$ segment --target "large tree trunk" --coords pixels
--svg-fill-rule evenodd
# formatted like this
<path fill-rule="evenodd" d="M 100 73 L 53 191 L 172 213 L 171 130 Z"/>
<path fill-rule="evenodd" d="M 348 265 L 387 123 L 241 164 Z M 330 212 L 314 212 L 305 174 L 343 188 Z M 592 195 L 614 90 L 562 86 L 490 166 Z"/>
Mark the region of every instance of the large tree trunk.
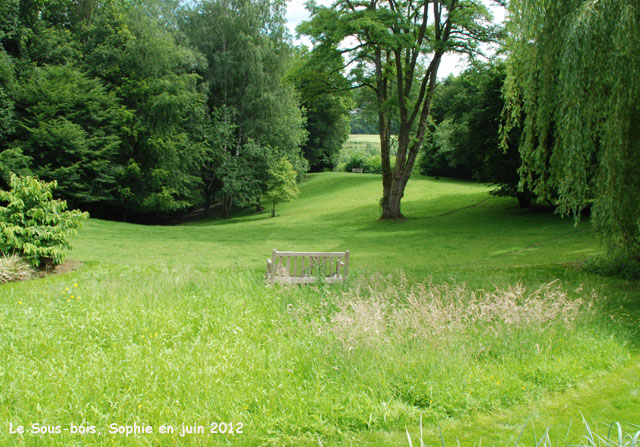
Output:
<path fill-rule="evenodd" d="M 381 202 L 382 210 L 381 220 L 394 219 L 399 219 L 403 218 L 400 207 L 403 194 L 403 188 L 402 190 L 396 186 L 397 184 L 393 178 L 391 187 L 387 195 L 383 196 L 383 200 Z"/>

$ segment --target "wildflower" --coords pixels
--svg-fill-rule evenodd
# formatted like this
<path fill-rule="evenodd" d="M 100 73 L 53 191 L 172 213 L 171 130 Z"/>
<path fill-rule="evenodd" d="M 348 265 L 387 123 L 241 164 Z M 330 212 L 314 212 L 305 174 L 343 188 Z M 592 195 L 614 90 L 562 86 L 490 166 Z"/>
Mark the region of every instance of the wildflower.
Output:
<path fill-rule="evenodd" d="M 22 304 L 22 301 L 18 301 L 18 304 Z"/>
<path fill-rule="evenodd" d="M 74 295 L 71 295 L 70 298 L 73 299 L 74 299 Z"/>
<path fill-rule="evenodd" d="M 138 406 L 138 409 L 141 409 L 142 407 L 142 406 L 140 403 Z"/>
<path fill-rule="evenodd" d="M 498 379 L 497 384 L 498 385 L 500 385 L 500 381 Z"/>
<path fill-rule="evenodd" d="M 73 285 L 74 288 L 77 288 L 78 286 L 77 282 L 76 284 L 75 282 Z"/>

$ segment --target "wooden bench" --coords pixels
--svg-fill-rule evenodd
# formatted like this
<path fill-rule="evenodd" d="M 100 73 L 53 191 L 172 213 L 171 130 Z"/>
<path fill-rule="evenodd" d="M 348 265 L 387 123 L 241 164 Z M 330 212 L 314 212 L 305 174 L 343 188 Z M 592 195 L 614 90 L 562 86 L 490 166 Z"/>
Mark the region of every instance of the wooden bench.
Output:
<path fill-rule="evenodd" d="M 326 283 L 333 283 L 342 281 L 348 274 L 349 250 L 342 252 L 303 252 L 279 251 L 274 249 L 272 252 L 272 258 L 267 259 L 267 266 L 266 279 L 268 282 L 291 283 L 313 283 L 320 280 Z"/>
<path fill-rule="evenodd" d="M 352 168 L 352 172 L 355 173 L 363 173 L 363 168 L 361 167 L 359 168 Z"/>

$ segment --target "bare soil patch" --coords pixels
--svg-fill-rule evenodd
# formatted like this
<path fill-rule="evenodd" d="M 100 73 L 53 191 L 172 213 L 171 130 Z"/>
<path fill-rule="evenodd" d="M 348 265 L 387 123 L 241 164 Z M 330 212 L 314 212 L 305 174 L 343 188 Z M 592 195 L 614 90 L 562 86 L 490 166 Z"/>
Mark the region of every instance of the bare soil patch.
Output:
<path fill-rule="evenodd" d="M 78 270 L 82 267 L 83 263 L 77 260 L 73 260 L 69 259 L 71 260 L 67 260 L 62 264 L 54 266 L 50 266 L 40 271 L 39 275 L 42 277 L 50 275 L 54 275 L 67 273 Z"/>

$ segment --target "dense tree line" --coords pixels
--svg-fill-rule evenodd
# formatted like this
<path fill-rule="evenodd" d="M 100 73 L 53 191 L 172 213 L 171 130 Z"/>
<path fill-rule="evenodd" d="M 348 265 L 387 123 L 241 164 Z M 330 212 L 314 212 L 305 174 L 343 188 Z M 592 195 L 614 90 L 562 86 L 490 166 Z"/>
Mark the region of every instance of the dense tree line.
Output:
<path fill-rule="evenodd" d="M 434 94 L 430 130 L 422 149 L 422 155 L 419 161 L 420 171 L 424 175 L 443 176 L 472 180 L 494 184 L 494 194 L 517 197 L 521 206 L 527 206 L 532 198 L 531 191 L 519 189 L 519 176 L 518 172 L 521 162 L 518 150 L 519 129 L 515 128 L 510 131 L 510 139 L 505 148 L 501 146 L 500 129 L 504 105 L 503 90 L 506 74 L 505 62 L 500 61 L 489 63 L 477 63 L 459 75 L 449 77 L 443 81 Z"/>
<path fill-rule="evenodd" d="M 228 217 L 234 205 L 258 204 L 268 189 L 268 170 L 286 158 L 300 179 L 309 166 L 301 150 L 316 127 L 315 145 L 303 153 L 314 165 L 331 164 L 331 157 L 315 154 L 328 138 L 338 146 L 348 118 L 346 99 L 336 106 L 324 92 L 298 93 L 295 82 L 303 76 L 290 76 L 296 56 L 283 21 L 284 1 L 202 0 L 181 8 L 177 2 L 98 0 L 0 0 L 0 174 L 5 187 L 11 173 L 36 175 L 46 181 L 57 180 L 59 195 L 72 206 L 88 210 L 97 216 L 128 219 L 181 213 L 193 208 L 221 204 L 222 214 Z M 335 110 L 333 122 L 317 124 L 324 110 Z"/>

